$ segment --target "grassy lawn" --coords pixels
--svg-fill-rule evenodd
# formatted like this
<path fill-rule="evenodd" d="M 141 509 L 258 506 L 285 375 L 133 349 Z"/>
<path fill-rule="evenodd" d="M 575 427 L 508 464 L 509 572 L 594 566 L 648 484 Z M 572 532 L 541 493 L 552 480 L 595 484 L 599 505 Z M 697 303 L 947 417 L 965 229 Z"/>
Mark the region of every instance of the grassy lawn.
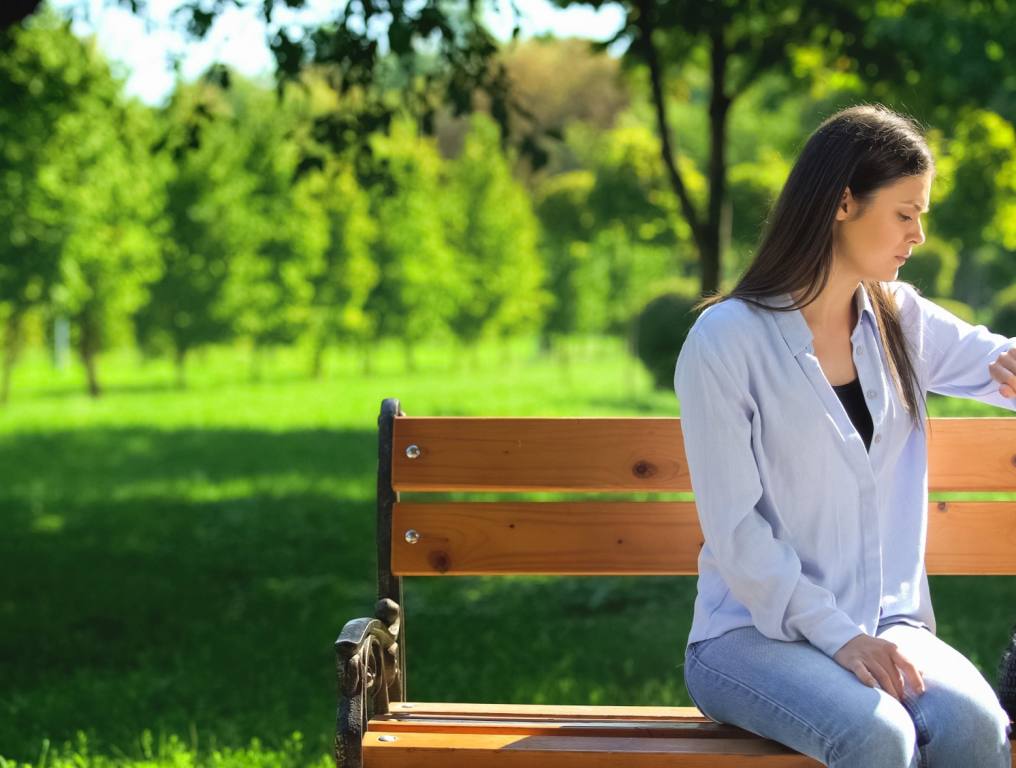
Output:
<path fill-rule="evenodd" d="M 222 349 L 194 358 L 188 390 L 176 390 L 168 362 L 141 362 L 128 352 L 101 360 L 106 396 L 95 402 L 84 396 L 81 370 L 54 371 L 40 353 L 29 357 L 16 372 L 12 400 L 0 416 L 0 765 L 327 766 L 334 729 L 335 677 L 332 643 L 345 620 L 370 613 L 374 598 L 374 510 L 377 413 L 383 396 L 399 397 L 406 413 L 426 415 L 679 415 L 672 392 L 650 390 L 648 376 L 611 340 L 576 341 L 570 363 L 536 356 L 534 344 L 519 340 L 510 349 L 488 346 L 467 357 L 442 348 L 418 350 L 416 371 L 406 372 L 400 347 L 379 349 L 368 374 L 352 352 L 332 355 L 322 380 L 307 379 L 305 358 L 290 350 L 266 360 L 260 381 L 250 381 L 244 354 Z M 409 696 L 421 700 L 620 704 L 689 704 L 680 668 L 694 594 L 693 578 L 461 578 L 406 580 Z M 996 578 L 932 579 L 940 635 L 971 657 L 990 679 L 1015 611 L 1016 581 Z M 933 414 L 1002 415 L 980 405 L 935 399 Z"/>

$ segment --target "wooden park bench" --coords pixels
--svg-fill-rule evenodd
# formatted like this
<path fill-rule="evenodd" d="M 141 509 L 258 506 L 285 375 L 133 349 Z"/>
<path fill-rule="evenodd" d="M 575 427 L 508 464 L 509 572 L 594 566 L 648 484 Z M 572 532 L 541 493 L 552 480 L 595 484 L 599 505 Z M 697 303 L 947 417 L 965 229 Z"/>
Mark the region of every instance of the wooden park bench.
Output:
<path fill-rule="evenodd" d="M 713 723 L 692 707 L 646 706 L 561 706 L 411 702 L 407 700 L 401 578 L 411 576 L 554 574 L 559 575 L 694 575 L 702 537 L 693 502 L 651 500 L 399 502 L 399 492 L 689 492 L 691 488 L 678 418 L 539 418 L 407 417 L 396 399 L 384 399 L 380 415 L 377 502 L 378 603 L 375 617 L 349 621 L 337 640 L 339 699 L 335 754 L 339 768 L 410 766 L 417 768 L 579 768 L 732 768 L 736 766 L 816 766 L 820 763 L 739 728 Z M 926 564 L 930 574 L 1016 574 L 1016 500 L 931 502 Z M 934 418 L 929 428 L 929 485 L 931 492 L 1016 491 L 1016 418 Z M 674 654 L 680 655 L 686 637 L 673 637 Z"/>

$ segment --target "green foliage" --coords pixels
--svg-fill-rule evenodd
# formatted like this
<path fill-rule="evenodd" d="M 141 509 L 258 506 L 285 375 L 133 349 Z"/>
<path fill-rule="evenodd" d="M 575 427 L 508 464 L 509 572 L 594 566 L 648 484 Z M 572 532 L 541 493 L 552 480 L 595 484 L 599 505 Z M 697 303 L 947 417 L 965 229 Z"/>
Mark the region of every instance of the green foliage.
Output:
<path fill-rule="evenodd" d="M 901 273 L 904 279 L 920 288 L 923 293 L 942 297 L 951 296 L 955 277 L 959 264 L 959 258 L 955 245 L 939 237 L 928 235 L 925 242 L 913 250 L 912 255 Z"/>
<path fill-rule="evenodd" d="M 191 86 L 179 85 L 163 117 L 163 151 L 172 160 L 172 171 L 167 182 L 165 213 L 169 228 L 161 244 L 163 268 L 160 278 L 150 286 L 149 299 L 134 316 L 138 340 L 150 351 L 172 350 L 182 373 L 186 353 L 201 345 L 232 338 L 231 322 L 223 307 L 224 290 L 232 258 L 247 246 L 244 198 L 246 179 L 241 172 L 243 148 L 228 121 L 229 108 L 221 91 L 202 81 Z"/>
<path fill-rule="evenodd" d="M 661 293 L 647 303 L 637 318 L 636 343 L 637 355 L 649 372 L 657 388 L 671 390 L 677 358 L 684 341 L 696 318 L 693 308 L 700 296 L 686 285 L 679 284 Z"/>
<path fill-rule="evenodd" d="M 447 338 L 451 335 L 449 323 L 466 294 L 466 284 L 456 264 L 454 249 L 448 244 L 442 200 L 442 162 L 432 141 L 420 137 L 408 122 L 397 121 L 388 136 L 375 136 L 375 155 L 385 173 L 384 180 L 372 189 L 372 212 L 379 229 L 374 252 L 381 278 L 366 301 L 371 321 L 372 338 L 393 336 L 411 343 L 422 339 Z"/>
<path fill-rule="evenodd" d="M 569 147 L 585 169 L 547 177 L 537 189 L 537 210 L 544 232 L 544 253 L 549 267 L 549 288 L 557 301 L 545 324 L 545 333 L 594 332 L 626 333 L 636 312 L 644 305 L 655 282 L 678 273 L 689 260 L 688 230 L 679 219 L 660 166 L 655 139 L 646 127 L 627 123 L 601 134 L 578 124 L 567 133 Z"/>
<path fill-rule="evenodd" d="M 1012 284 L 996 295 L 991 307 L 991 328 L 994 332 L 1001 333 L 1009 337 L 1016 337 L 1016 284 Z"/>
<path fill-rule="evenodd" d="M 0 231 L 0 316 L 9 326 L 6 343 L 10 344 L 21 315 L 30 307 L 49 300 L 55 312 L 71 317 L 80 351 L 89 365 L 91 390 L 98 392 L 93 356 L 109 341 L 124 338 L 128 316 L 144 302 L 146 285 L 158 275 L 157 237 L 160 230 L 162 172 L 147 150 L 153 139 L 153 124 L 147 111 L 120 98 L 120 85 L 93 45 L 77 40 L 66 23 L 45 12 L 21 29 L 5 30 L 0 63 L 0 123 L 5 141 L 0 156 L 0 199 Z"/>
<path fill-rule="evenodd" d="M 946 309 L 953 314 L 971 324 L 976 324 L 976 316 L 973 308 L 966 304 L 952 298 L 932 296 L 928 299 Z"/>
<path fill-rule="evenodd" d="M 480 114 L 474 116 L 461 154 L 450 164 L 446 199 L 448 244 L 457 251 L 456 268 L 463 285 L 462 299 L 455 308 L 450 324 L 457 338 L 469 344 L 486 335 L 504 336 L 530 332 L 538 328 L 544 311 L 551 298 L 543 288 L 544 266 L 537 249 L 538 224 L 526 191 L 511 175 L 509 160 L 501 152 L 497 126 Z"/>
<path fill-rule="evenodd" d="M 297 237 L 304 224 L 297 216 L 293 205 L 292 182 L 299 159 L 298 148 L 293 135 L 299 108 L 290 97 L 280 103 L 275 94 L 245 82 L 233 82 L 226 94 L 232 113 L 232 140 L 240 146 L 239 174 L 242 197 L 232 203 L 244 217 L 240 229 L 245 237 L 244 246 L 232 253 L 223 297 L 224 311 L 232 319 L 236 332 L 256 349 L 266 344 L 295 340 L 298 331 L 296 312 L 308 295 L 305 270 L 299 263 L 304 255 L 297 250 Z"/>
<path fill-rule="evenodd" d="M 155 138 L 152 116 L 138 104 L 122 101 L 119 82 L 113 78 L 106 63 L 91 49 L 72 38 L 65 43 L 87 62 L 86 71 L 76 84 L 74 107 L 61 115 L 47 148 L 48 163 L 39 181 L 54 204 L 60 243 L 60 270 L 52 295 L 55 311 L 72 319 L 79 349 L 90 370 L 90 388 L 94 395 L 99 391 L 94 365 L 95 355 L 111 341 L 121 341 L 129 335 L 129 318 L 147 299 L 147 285 L 160 275 L 159 236 L 163 229 L 163 170 L 148 151 Z"/>
<path fill-rule="evenodd" d="M 946 147 L 949 158 L 948 196 L 939 204 L 932 207 L 936 231 L 955 239 L 963 245 L 958 251 L 958 261 L 954 289 L 956 298 L 976 306 L 983 306 L 989 303 L 992 287 L 987 281 L 987 263 L 993 260 L 1000 245 L 1006 246 L 1006 233 L 1011 226 L 1007 218 L 1016 195 L 1016 135 L 1011 124 L 992 112 L 985 110 L 971 110 L 963 114 L 954 129 Z M 1016 279 L 1016 267 L 1009 265 L 1007 285 Z"/>
<path fill-rule="evenodd" d="M 331 159 L 322 169 L 312 171 L 302 178 L 295 189 L 294 210 L 302 226 L 294 233 L 296 252 L 300 254 L 309 293 L 299 306 L 300 320 L 313 349 L 313 372 L 320 375 L 323 353 L 326 347 L 344 338 L 366 338 L 372 328 L 366 309 L 367 298 L 379 280 L 379 269 L 372 257 L 371 249 L 377 235 L 377 226 L 370 214 L 370 201 L 349 166 Z"/>

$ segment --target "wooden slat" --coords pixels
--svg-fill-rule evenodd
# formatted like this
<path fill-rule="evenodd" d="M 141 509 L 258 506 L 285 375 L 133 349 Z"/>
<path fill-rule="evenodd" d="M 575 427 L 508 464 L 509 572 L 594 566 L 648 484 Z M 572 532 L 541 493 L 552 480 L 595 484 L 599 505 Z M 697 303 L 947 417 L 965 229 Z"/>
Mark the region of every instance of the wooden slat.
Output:
<path fill-rule="evenodd" d="M 776 766 L 808 767 L 821 764 L 747 731 L 711 721 L 693 707 L 631 706 L 534 705 L 425 702 L 393 702 L 391 714 L 372 718 L 363 743 L 366 768 L 450 766 L 528 768 L 641 768 L 651 766 L 666 768 Z M 381 735 L 394 741 L 379 741 Z"/>
<path fill-rule="evenodd" d="M 376 717 L 371 721 L 371 729 L 389 731 L 494 733 L 622 736 L 639 737 L 756 738 L 754 734 L 732 726 L 711 721 L 695 707 L 629 706 L 623 707 L 548 705 L 456 704 L 404 702 L 392 702 L 390 714 Z"/>
<path fill-rule="evenodd" d="M 414 733 L 394 731 L 369 730 L 363 741 L 364 768 L 448 768 L 455 766 L 474 768 L 659 768 L 812 768 L 822 763 L 791 751 L 776 742 L 762 739 L 628 738 L 550 735 Z"/>
<path fill-rule="evenodd" d="M 398 491 L 584 491 L 619 492 L 691 490 L 678 418 L 562 418 L 400 417 L 395 419 L 393 453 L 393 486 Z M 929 485 L 932 491 L 1016 491 L 1016 418 L 932 418 L 929 432 Z M 408 459 L 406 450 L 411 444 L 420 447 L 420 456 Z"/>
<path fill-rule="evenodd" d="M 691 490 L 677 418 L 559 418 L 400 417 L 395 419 L 393 449 L 393 487 L 398 491 L 459 490 L 515 491 L 528 490 L 626 491 L 687 491 Z M 422 453 L 414 460 L 405 456 L 408 445 L 417 445 Z"/>
<path fill-rule="evenodd" d="M 928 430 L 928 453 L 929 487 L 930 491 L 1016 491 L 1016 418 L 998 418 L 932 418 Z"/>
<path fill-rule="evenodd" d="M 392 569 L 396 575 L 422 575 L 537 574 L 579 575 L 694 574 L 697 570 L 697 558 L 703 537 L 692 502 L 640 502 L 537 502 L 395 503 L 393 513 Z M 406 543 L 405 532 L 411 528 L 421 534 L 417 544 Z"/>
<path fill-rule="evenodd" d="M 601 720 L 608 719 L 622 719 L 696 721 L 701 722 L 709 721 L 696 707 L 674 706 L 616 706 L 567 704 L 563 705 L 455 702 L 391 702 L 391 712 L 397 715 L 409 713 L 426 716 L 446 716 L 533 717 L 547 717 L 564 718 L 576 720 L 586 718 Z"/>
<path fill-rule="evenodd" d="M 691 575 L 697 572 L 697 556 L 703 540 L 693 502 L 520 502 L 396 503 L 393 510 L 392 569 L 399 576 L 432 575 L 545 574 L 568 575 Z M 1016 502 L 932 502 L 929 511 L 929 531 L 926 562 L 930 574 L 1016 574 Z M 420 533 L 419 542 L 409 545 L 404 535 L 409 528 Z"/>

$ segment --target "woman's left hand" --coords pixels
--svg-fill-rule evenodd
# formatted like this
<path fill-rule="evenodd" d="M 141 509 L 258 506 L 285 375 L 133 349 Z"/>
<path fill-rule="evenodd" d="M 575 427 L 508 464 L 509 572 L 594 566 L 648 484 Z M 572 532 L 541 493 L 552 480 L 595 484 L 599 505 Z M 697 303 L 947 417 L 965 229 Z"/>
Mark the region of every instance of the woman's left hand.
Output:
<path fill-rule="evenodd" d="M 994 363 L 989 364 L 989 371 L 992 377 L 1000 384 L 999 391 L 1004 397 L 1011 398 L 1016 397 L 1016 347 L 1012 347 L 998 357 Z"/>

